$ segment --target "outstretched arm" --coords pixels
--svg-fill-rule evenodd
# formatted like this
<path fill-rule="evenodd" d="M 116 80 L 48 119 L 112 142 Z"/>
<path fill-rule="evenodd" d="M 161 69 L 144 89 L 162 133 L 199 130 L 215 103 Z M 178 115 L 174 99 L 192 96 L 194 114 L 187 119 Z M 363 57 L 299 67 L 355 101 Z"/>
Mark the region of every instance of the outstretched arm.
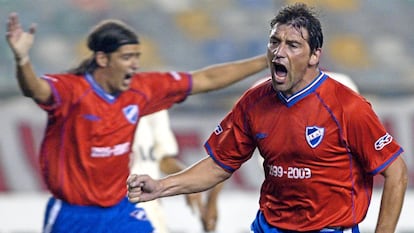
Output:
<path fill-rule="evenodd" d="M 154 180 L 150 177 L 146 175 L 132 175 L 127 179 L 128 193 L 128 197 L 131 202 L 142 202 L 164 197 L 204 191 L 229 178 L 231 174 L 223 169 L 213 161 L 209 156 L 183 171 L 170 175 L 158 180 Z"/>
<path fill-rule="evenodd" d="M 223 88 L 228 86 L 238 81 L 241 81 L 249 76 L 259 72 L 263 70 L 267 67 L 267 59 L 265 55 L 260 55 L 252 58 L 214 65 L 206 67 L 202 69 L 191 72 L 193 77 L 193 83 L 192 94 L 200 93 Z"/>
<path fill-rule="evenodd" d="M 175 156 L 164 156 L 160 161 L 160 170 L 167 175 L 176 173 L 181 171 L 185 169 L 185 165 L 180 162 Z M 186 195 L 186 204 L 190 207 L 193 212 L 198 210 L 197 209 L 202 209 L 202 197 L 201 193 L 191 193 Z"/>
<path fill-rule="evenodd" d="M 16 63 L 16 75 L 20 88 L 25 96 L 30 97 L 39 102 L 44 103 L 48 101 L 52 93 L 50 87 L 45 80 L 38 78 L 35 73 L 32 67 L 29 56 L 29 52 L 33 44 L 34 40 L 34 36 L 36 27 L 34 24 L 30 26 L 29 30 L 27 32 L 23 30 L 20 24 L 19 19 L 17 13 L 11 13 L 8 18 L 7 27 L 6 38 L 9 45 L 14 55 Z"/>
<path fill-rule="evenodd" d="M 385 179 L 379 215 L 375 233 L 382 233 L 395 232 L 395 231 L 402 207 L 405 193 L 406 191 L 408 179 L 407 176 L 407 168 L 403 159 L 399 156 L 389 167 L 385 169 L 382 173 Z"/>
<path fill-rule="evenodd" d="M 224 186 L 224 182 L 223 182 L 216 185 L 212 188 L 206 191 L 205 190 L 206 199 L 203 204 L 201 198 L 201 193 L 195 193 L 187 194 L 186 197 L 187 205 L 194 211 L 200 213 L 199 217 L 203 226 L 204 232 L 212 232 L 216 230 L 218 217 L 218 198 L 223 186 Z M 166 156 L 161 159 L 160 166 L 162 171 L 167 174 L 172 174 L 184 170 L 184 165 L 174 156 Z"/>

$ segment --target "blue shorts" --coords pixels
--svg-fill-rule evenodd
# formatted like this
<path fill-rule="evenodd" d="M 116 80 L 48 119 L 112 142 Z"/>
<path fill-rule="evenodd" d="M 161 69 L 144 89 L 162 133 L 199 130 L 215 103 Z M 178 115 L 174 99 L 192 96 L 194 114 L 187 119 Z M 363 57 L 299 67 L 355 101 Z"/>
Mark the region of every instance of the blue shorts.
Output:
<path fill-rule="evenodd" d="M 47 205 L 43 227 L 43 233 L 87 233 L 91 232 L 95 233 L 130 232 L 151 233 L 155 230 L 147 218 L 144 210 L 129 202 L 127 198 L 125 198 L 115 206 L 111 207 L 84 206 L 74 205 L 52 197 L 49 201 Z"/>
<path fill-rule="evenodd" d="M 302 232 L 287 230 L 280 229 L 275 227 L 268 224 L 264 217 L 263 213 L 259 210 L 257 214 L 255 219 L 251 225 L 251 232 L 254 233 L 360 233 L 359 230 L 358 225 L 355 226 L 351 228 L 345 228 L 347 229 L 339 228 L 325 228 L 321 230 L 313 231 Z"/>

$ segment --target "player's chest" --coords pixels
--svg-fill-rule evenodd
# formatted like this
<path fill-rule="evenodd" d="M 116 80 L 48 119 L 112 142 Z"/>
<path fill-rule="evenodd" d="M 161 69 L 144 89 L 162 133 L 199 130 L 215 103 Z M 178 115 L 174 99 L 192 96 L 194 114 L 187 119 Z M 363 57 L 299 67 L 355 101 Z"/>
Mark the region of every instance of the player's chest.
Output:
<path fill-rule="evenodd" d="M 252 127 L 258 147 L 264 156 L 269 156 L 281 158 L 285 158 L 288 156 L 294 155 L 298 158 L 308 159 L 318 155 L 322 156 L 330 151 L 336 150 L 341 147 L 340 141 L 341 135 L 341 130 L 340 113 L 336 113 L 326 106 L 317 102 L 310 103 L 305 101 L 290 107 L 283 106 L 272 109 L 269 109 L 254 121 L 255 123 Z"/>
<path fill-rule="evenodd" d="M 71 111 L 70 118 L 75 119 L 77 125 L 81 125 L 81 130 L 88 131 L 90 134 L 98 136 L 111 135 L 116 137 L 116 134 L 121 131 L 129 133 L 132 135 L 136 125 L 140 117 L 140 111 L 142 104 L 139 99 L 121 98 L 111 102 L 105 101 L 99 98 L 95 98 L 91 97 L 83 101 L 76 105 L 73 105 Z"/>

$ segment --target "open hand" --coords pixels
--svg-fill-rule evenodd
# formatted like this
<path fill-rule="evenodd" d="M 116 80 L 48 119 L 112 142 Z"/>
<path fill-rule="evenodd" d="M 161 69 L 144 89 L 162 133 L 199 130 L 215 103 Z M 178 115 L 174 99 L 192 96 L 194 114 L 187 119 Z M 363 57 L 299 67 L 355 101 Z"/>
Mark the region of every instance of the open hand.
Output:
<path fill-rule="evenodd" d="M 34 36 L 36 29 L 36 25 L 34 24 L 31 25 L 28 31 L 24 31 L 20 24 L 18 14 L 14 12 L 10 13 L 7 24 L 7 28 L 6 37 L 8 43 L 14 55 L 17 62 L 22 65 L 29 60 L 29 51 L 33 44 L 34 40 Z"/>

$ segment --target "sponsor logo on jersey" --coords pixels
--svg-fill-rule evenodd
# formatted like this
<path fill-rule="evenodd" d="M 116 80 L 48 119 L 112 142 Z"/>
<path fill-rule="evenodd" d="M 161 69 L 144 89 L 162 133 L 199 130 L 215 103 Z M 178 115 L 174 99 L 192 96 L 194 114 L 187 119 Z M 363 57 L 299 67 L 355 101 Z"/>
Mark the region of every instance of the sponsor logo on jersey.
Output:
<path fill-rule="evenodd" d="M 139 109 L 137 105 L 128 105 L 127 107 L 123 108 L 123 111 L 124 115 L 129 122 L 133 124 L 136 124 L 138 120 L 138 117 Z"/>
<path fill-rule="evenodd" d="M 392 142 L 393 138 L 390 134 L 386 133 L 386 134 L 378 139 L 374 144 L 375 150 L 380 150 L 382 149 L 387 145 Z"/>
<path fill-rule="evenodd" d="M 88 120 L 91 121 L 96 121 L 100 120 L 100 117 L 92 114 L 84 114 L 83 117 Z"/>
<path fill-rule="evenodd" d="M 324 133 L 325 129 L 320 127 L 314 126 L 309 126 L 311 127 L 306 127 L 305 133 L 306 139 L 310 147 L 313 148 L 317 147 L 321 142 L 324 136 Z"/>
<path fill-rule="evenodd" d="M 267 133 L 257 133 L 256 136 L 257 139 L 262 139 L 267 137 Z"/>
<path fill-rule="evenodd" d="M 220 124 L 218 125 L 217 125 L 214 131 L 215 134 L 218 135 L 222 133 L 223 131 L 223 129 Z"/>
<path fill-rule="evenodd" d="M 130 144 L 129 142 L 125 142 L 125 143 L 118 144 L 112 147 L 108 146 L 109 147 L 92 147 L 91 150 L 91 157 L 104 157 L 117 156 L 125 154 L 129 152 L 130 148 Z"/>

